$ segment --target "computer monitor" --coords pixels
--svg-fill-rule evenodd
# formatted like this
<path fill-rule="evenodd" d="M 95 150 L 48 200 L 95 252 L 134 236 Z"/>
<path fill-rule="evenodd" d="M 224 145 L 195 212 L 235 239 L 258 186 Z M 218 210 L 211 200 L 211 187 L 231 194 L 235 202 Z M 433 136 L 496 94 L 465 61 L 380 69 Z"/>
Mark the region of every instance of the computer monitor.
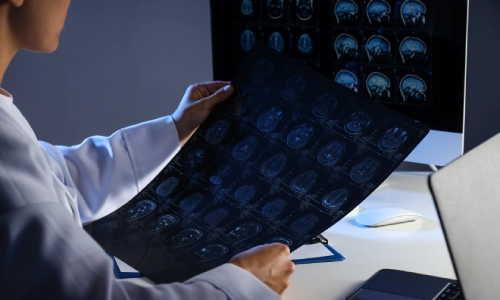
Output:
<path fill-rule="evenodd" d="M 230 79 L 255 41 L 262 41 L 277 51 L 309 66 L 341 84 L 393 109 L 430 126 L 432 130 L 417 148 L 407 157 L 406 161 L 441 166 L 445 165 L 463 153 L 462 142 L 464 112 L 464 90 L 466 55 L 467 0 L 335 0 L 331 1 L 307 0 L 247 0 L 233 1 L 211 0 L 213 68 L 215 79 Z"/>

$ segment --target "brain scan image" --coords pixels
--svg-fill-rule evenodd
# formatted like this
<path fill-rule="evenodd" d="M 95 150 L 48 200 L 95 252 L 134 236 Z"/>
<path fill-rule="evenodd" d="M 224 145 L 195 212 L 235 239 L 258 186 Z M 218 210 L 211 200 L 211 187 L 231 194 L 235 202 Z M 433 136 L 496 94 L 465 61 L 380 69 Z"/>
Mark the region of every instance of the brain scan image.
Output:
<path fill-rule="evenodd" d="M 274 65 L 268 60 L 262 58 L 257 61 L 254 65 L 252 71 L 252 79 L 257 83 L 262 83 L 266 81 L 270 76 L 271 75 L 274 68 Z"/>
<path fill-rule="evenodd" d="M 306 33 L 302 33 L 304 34 L 301 34 L 297 42 L 297 50 L 298 48 L 300 54 L 304 55 L 308 55 L 312 53 L 313 49 L 313 45 L 311 37 Z"/>
<path fill-rule="evenodd" d="M 266 244 L 276 243 L 280 243 L 284 244 L 288 246 L 290 246 L 292 245 L 292 241 L 289 239 L 282 237 L 274 237 L 270 239 Z"/>
<path fill-rule="evenodd" d="M 264 132 L 270 131 L 274 129 L 282 118 L 283 112 L 279 109 L 275 107 L 272 107 L 260 115 L 257 121 L 257 125 L 258 129 Z"/>
<path fill-rule="evenodd" d="M 396 150 L 403 144 L 407 137 L 407 132 L 403 129 L 398 127 L 394 127 L 386 131 L 383 136 L 379 139 L 378 146 L 382 151 L 384 151 L 388 152 Z"/>
<path fill-rule="evenodd" d="M 278 175 L 282 170 L 287 160 L 286 156 L 283 154 L 276 154 L 265 161 L 261 166 L 261 172 L 264 176 L 273 177 Z"/>
<path fill-rule="evenodd" d="M 429 62 L 428 56 L 426 55 L 427 49 L 426 44 L 422 40 L 415 37 L 406 37 L 401 43 L 399 48 L 399 52 L 404 64 L 409 64 L 416 63 L 420 64 Z"/>
<path fill-rule="evenodd" d="M 344 130 L 349 134 L 357 134 L 361 132 L 367 128 L 370 124 L 372 119 L 370 115 L 367 112 L 363 111 L 355 111 L 349 118 L 346 122 L 344 126 Z"/>
<path fill-rule="evenodd" d="M 389 41 L 385 37 L 377 35 L 372 35 L 368 40 L 366 44 L 366 51 L 370 62 L 385 60 L 389 60 L 392 59 L 391 49 L 391 45 Z"/>
<path fill-rule="evenodd" d="M 401 80 L 399 86 L 400 91 L 402 96 L 405 103 L 416 104 L 425 104 L 427 100 L 426 97 L 426 84 L 424 80 L 417 76 L 413 75 L 405 75 Z"/>
<path fill-rule="evenodd" d="M 204 221 L 206 223 L 210 225 L 215 225 L 221 222 L 228 214 L 228 213 L 227 209 L 221 208 L 212 212 L 205 216 Z"/>
<path fill-rule="evenodd" d="M 381 24 L 390 22 L 390 15 L 391 9 L 389 4 L 384 0 L 371 0 L 368 4 L 366 8 L 366 12 L 368 19 L 369 23 L 372 25 L 379 25 Z"/>
<path fill-rule="evenodd" d="M 127 220 L 130 221 L 135 220 L 148 215 L 156 208 L 156 203 L 150 200 L 143 200 L 134 205 L 136 206 L 127 210 L 128 217 Z"/>
<path fill-rule="evenodd" d="M 219 258 L 223 256 L 228 252 L 228 248 L 222 245 L 217 244 L 213 244 L 203 248 L 195 252 L 194 255 L 198 260 L 203 261 L 211 260 Z"/>
<path fill-rule="evenodd" d="M 318 162 L 319 162 L 323 165 L 327 166 L 331 166 L 335 164 L 341 158 L 344 153 L 346 149 L 346 146 L 344 142 L 340 141 L 332 141 L 320 149 L 317 156 Z"/>
<path fill-rule="evenodd" d="M 281 94 L 284 99 L 290 101 L 295 100 L 302 95 L 306 85 L 305 81 L 302 77 L 296 76 L 291 76 L 285 83 L 282 89 Z"/>
<path fill-rule="evenodd" d="M 234 199 L 239 202 L 246 202 L 248 201 L 255 195 L 256 191 L 255 185 L 251 184 L 249 185 L 244 185 L 240 187 L 236 190 L 234 195 Z"/>
<path fill-rule="evenodd" d="M 249 29 L 247 29 L 243 31 L 240 37 L 240 46 L 243 51 L 247 52 L 251 50 L 256 41 L 256 39 L 255 35 L 253 31 Z"/>
<path fill-rule="evenodd" d="M 358 56 L 358 43 L 356 39 L 352 36 L 348 34 L 341 34 L 336 38 L 335 43 L 335 51 L 338 59 L 341 60 L 347 60 L 356 59 Z"/>
<path fill-rule="evenodd" d="M 236 107 L 236 115 L 242 117 L 254 101 L 254 94 L 250 93 L 246 91 L 242 90 L 237 92 L 236 93 L 233 101 L 235 101 Z"/>
<path fill-rule="evenodd" d="M 378 169 L 380 165 L 379 161 L 373 158 L 365 158 L 365 159 L 357 164 L 351 169 L 350 176 L 354 181 L 359 182 L 365 182 L 371 179 Z"/>
<path fill-rule="evenodd" d="M 281 18 L 283 16 L 285 8 L 284 7 L 284 0 L 267 0 L 267 8 L 268 16 L 272 19 L 276 20 Z"/>
<path fill-rule="evenodd" d="M 118 220 L 114 220 L 112 221 L 108 221 L 101 224 L 97 226 L 96 227 L 95 229 L 96 233 L 101 234 L 107 234 L 112 232 L 116 230 L 121 227 L 122 223 L 122 222 Z"/>
<path fill-rule="evenodd" d="M 336 4 L 334 9 L 335 11 L 335 15 L 338 25 L 347 21 L 356 21 L 358 18 L 358 9 L 357 5 L 354 1 L 350 0 L 339 0 Z"/>
<path fill-rule="evenodd" d="M 164 215 L 157 219 L 155 226 L 156 227 L 152 230 L 150 231 L 154 232 L 158 232 L 166 229 L 171 227 L 177 223 L 178 222 L 178 218 L 177 217 L 173 215 L 167 214 L 168 215 Z"/>
<path fill-rule="evenodd" d="M 389 78 L 385 75 L 381 73 L 377 72 L 372 72 L 374 73 L 369 74 L 366 80 L 366 84 L 367 90 L 371 98 L 375 100 L 383 101 L 387 101 L 391 96 L 390 91 L 391 83 Z"/>
<path fill-rule="evenodd" d="M 268 40 L 268 43 L 269 47 L 280 53 L 284 51 L 285 47 L 285 43 L 284 39 L 282 35 L 279 31 L 276 31 L 272 32 Z"/>
<path fill-rule="evenodd" d="M 296 15 L 300 21 L 305 21 L 311 19 L 314 10 L 313 7 L 313 0 L 297 0 L 295 1 Z"/>
<path fill-rule="evenodd" d="M 217 144 L 221 142 L 224 138 L 230 126 L 229 122 L 226 120 L 219 120 L 216 124 L 212 125 L 207 131 L 205 135 L 206 140 L 211 144 Z"/>
<path fill-rule="evenodd" d="M 300 193 L 304 193 L 308 191 L 313 185 L 316 181 L 317 175 L 314 171 L 306 171 L 293 179 L 290 184 L 291 189 L 296 192 Z"/>
<path fill-rule="evenodd" d="M 307 123 L 303 123 L 294 128 L 288 135 L 287 138 L 287 143 L 289 147 L 294 148 L 300 148 L 305 146 L 313 134 L 314 130 L 313 126 Z"/>
<path fill-rule="evenodd" d="M 318 98 L 315 102 L 312 109 L 312 112 L 315 116 L 320 117 L 324 117 L 330 114 L 336 107 L 338 103 L 338 102 L 334 95 L 329 93 L 325 93 L 318 97 Z"/>
<path fill-rule="evenodd" d="M 233 157 L 238 160 L 245 160 L 247 159 L 253 154 L 258 142 L 258 141 L 255 137 L 251 136 L 246 138 L 233 147 L 232 153 Z"/>
<path fill-rule="evenodd" d="M 161 197 L 165 197 L 171 194 L 175 188 L 176 188 L 179 183 L 179 179 L 173 176 L 171 176 L 161 183 L 156 189 L 156 194 Z"/>
<path fill-rule="evenodd" d="M 353 73 L 347 70 L 342 70 L 337 73 L 337 74 L 335 78 L 335 81 L 340 84 L 354 91 L 354 92 L 358 92 L 358 80 L 357 76 Z"/>
<path fill-rule="evenodd" d="M 183 167 L 189 170 L 195 169 L 196 167 L 202 163 L 206 156 L 206 151 L 202 148 L 196 148 L 189 152 L 188 154 L 184 160 Z"/>
<path fill-rule="evenodd" d="M 426 7 L 424 3 L 418 0 L 406 0 L 402 5 L 400 10 L 401 14 L 400 13 L 404 26 L 409 27 L 424 27 L 426 22 Z"/>
<path fill-rule="evenodd" d="M 349 194 L 348 190 L 341 188 L 343 189 L 338 189 L 331 192 L 323 197 L 322 201 L 322 205 L 328 209 L 333 210 L 337 210 L 347 201 Z"/>
<path fill-rule="evenodd" d="M 182 231 L 178 234 L 172 237 L 171 242 L 172 240 L 172 245 L 176 248 L 185 246 L 193 243 L 196 242 L 202 238 L 203 234 L 203 232 L 197 229 L 193 228 L 189 228 Z"/>
<path fill-rule="evenodd" d="M 240 6 L 240 10 L 243 16 L 247 17 L 251 17 L 254 13 L 254 11 L 253 4 L 251 0 L 243 0 Z"/>
<path fill-rule="evenodd" d="M 180 202 L 179 207 L 183 210 L 188 211 L 192 210 L 197 207 L 202 200 L 203 200 L 203 196 L 201 193 L 197 192 L 195 192 Z"/>
<path fill-rule="evenodd" d="M 218 185 L 222 183 L 222 178 L 225 177 L 226 177 L 227 172 L 231 170 L 230 165 L 225 165 L 218 167 L 218 168 L 215 173 L 215 174 L 210 176 L 209 179 L 210 182 L 216 185 Z"/>
<path fill-rule="evenodd" d="M 133 233 L 118 237 L 114 242 L 114 247 L 118 249 L 122 249 L 126 247 L 128 247 L 138 242 L 142 237 L 142 235 L 138 233 Z"/>
<path fill-rule="evenodd" d="M 301 234 L 305 233 L 314 227 L 319 220 L 317 216 L 310 214 L 298 219 L 292 223 L 291 228 L 291 230 L 299 234 Z"/>
<path fill-rule="evenodd" d="M 282 213 L 282 212 L 287 204 L 285 200 L 281 199 L 276 200 L 266 204 L 262 209 L 261 212 L 264 217 L 268 218 L 272 218 L 277 216 Z"/>
<path fill-rule="evenodd" d="M 251 223 L 246 223 L 238 226 L 227 234 L 227 239 L 233 242 L 244 240 L 252 237 L 256 235 L 261 231 L 262 227 L 260 224 L 249 222 Z"/>

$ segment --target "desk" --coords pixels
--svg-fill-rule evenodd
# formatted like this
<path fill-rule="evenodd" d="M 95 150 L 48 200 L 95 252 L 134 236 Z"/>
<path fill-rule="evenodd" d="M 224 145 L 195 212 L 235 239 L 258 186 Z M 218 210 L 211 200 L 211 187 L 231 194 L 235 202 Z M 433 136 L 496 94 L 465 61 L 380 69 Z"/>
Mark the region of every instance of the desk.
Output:
<path fill-rule="evenodd" d="M 349 293 L 380 269 L 385 268 L 391 268 L 450 278 L 456 278 L 434 204 L 427 186 L 427 173 L 394 172 L 380 187 L 361 204 L 359 210 L 384 205 L 392 205 L 407 208 L 420 213 L 423 217 L 414 222 L 400 224 L 377 228 L 368 228 L 356 223 L 355 218 L 358 211 L 353 211 L 323 234 L 329 241 L 331 245 L 345 257 L 345 261 L 305 265 L 298 265 L 295 272 L 291 278 L 291 284 L 283 296 L 283 300 L 302 300 L 306 299 L 323 300 L 332 300 L 343 299 Z"/>
<path fill-rule="evenodd" d="M 291 278 L 291 284 L 283 296 L 283 300 L 332 300 L 343 299 L 349 293 L 380 269 L 385 268 L 391 268 L 450 278 L 456 278 L 432 198 L 427 186 L 427 172 L 394 172 L 380 187 L 361 204 L 359 210 L 384 205 L 392 205 L 407 208 L 420 213 L 423 217 L 414 222 L 378 228 L 367 228 L 356 223 L 355 218 L 357 211 L 353 211 L 323 234 L 329 241 L 331 245 L 345 257 L 345 261 L 302 265 L 298 265 L 295 272 Z M 152 284 L 148 279 L 127 279 L 141 285 L 148 286 Z"/>

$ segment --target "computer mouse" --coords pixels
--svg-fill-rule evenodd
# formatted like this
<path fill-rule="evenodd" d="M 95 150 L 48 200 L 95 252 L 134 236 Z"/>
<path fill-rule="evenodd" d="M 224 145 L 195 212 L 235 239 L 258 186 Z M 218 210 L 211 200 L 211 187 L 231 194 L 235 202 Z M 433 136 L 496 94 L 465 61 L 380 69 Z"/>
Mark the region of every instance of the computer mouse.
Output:
<path fill-rule="evenodd" d="M 410 222 L 414 221 L 423 216 L 422 215 L 411 210 L 400 207 L 392 206 L 378 206 L 360 211 L 356 217 L 356 221 L 360 224 L 369 227 L 374 227 L 390 225 L 403 223 Z"/>

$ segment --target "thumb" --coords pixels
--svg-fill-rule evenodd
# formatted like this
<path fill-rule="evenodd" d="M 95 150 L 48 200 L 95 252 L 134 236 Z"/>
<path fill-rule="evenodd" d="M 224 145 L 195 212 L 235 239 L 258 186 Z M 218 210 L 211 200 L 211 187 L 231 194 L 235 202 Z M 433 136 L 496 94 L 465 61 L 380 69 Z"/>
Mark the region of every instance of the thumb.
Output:
<path fill-rule="evenodd" d="M 234 90 L 234 89 L 231 85 L 227 85 L 222 88 L 218 90 L 214 93 L 208 97 L 204 98 L 203 102 L 205 102 L 208 107 L 211 108 L 217 104 L 225 100 L 231 96 Z"/>

